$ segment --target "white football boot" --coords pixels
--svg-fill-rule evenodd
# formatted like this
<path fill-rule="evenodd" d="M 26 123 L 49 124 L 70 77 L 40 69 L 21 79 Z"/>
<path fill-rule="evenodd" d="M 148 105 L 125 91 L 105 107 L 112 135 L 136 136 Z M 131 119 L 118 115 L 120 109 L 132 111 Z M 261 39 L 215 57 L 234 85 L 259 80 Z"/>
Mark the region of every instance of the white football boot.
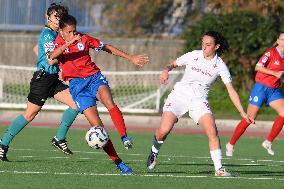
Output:
<path fill-rule="evenodd" d="M 224 167 L 222 167 L 217 171 L 215 171 L 215 176 L 222 177 L 231 177 L 232 175 L 228 172 L 226 171 Z"/>
<path fill-rule="evenodd" d="M 232 157 L 233 155 L 234 149 L 234 145 L 232 145 L 228 142 L 226 145 L 226 156 L 228 157 Z"/>
<path fill-rule="evenodd" d="M 272 155 L 273 156 L 274 155 L 274 151 L 272 149 L 272 143 L 266 140 L 262 143 L 262 147 L 266 149 L 268 154 Z"/>

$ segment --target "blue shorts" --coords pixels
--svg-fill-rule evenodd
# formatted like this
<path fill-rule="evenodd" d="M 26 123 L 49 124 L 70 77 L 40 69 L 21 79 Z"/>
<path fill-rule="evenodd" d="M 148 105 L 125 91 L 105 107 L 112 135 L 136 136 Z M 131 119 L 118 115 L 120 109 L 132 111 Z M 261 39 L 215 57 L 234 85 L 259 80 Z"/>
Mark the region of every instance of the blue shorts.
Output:
<path fill-rule="evenodd" d="M 97 100 L 96 96 L 98 89 L 101 85 L 104 85 L 109 86 L 105 76 L 100 73 L 102 72 L 97 72 L 97 73 L 86 78 L 75 78 L 70 81 L 69 85 L 69 89 L 73 99 L 80 113 L 83 113 L 83 111 L 90 107 L 95 106 L 96 106 L 96 102 Z"/>
<path fill-rule="evenodd" d="M 254 85 L 252 90 L 250 94 L 249 103 L 256 106 L 261 107 L 264 102 L 268 107 L 270 102 L 280 99 L 284 99 L 284 96 L 280 88 L 271 88 L 264 85 L 260 83 L 256 82 Z"/>

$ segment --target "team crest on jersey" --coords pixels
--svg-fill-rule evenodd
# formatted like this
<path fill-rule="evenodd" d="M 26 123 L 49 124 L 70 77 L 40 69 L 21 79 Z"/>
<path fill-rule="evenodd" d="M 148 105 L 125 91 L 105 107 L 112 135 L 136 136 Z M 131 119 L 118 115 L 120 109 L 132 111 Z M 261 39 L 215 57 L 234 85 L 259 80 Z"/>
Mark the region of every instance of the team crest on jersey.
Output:
<path fill-rule="evenodd" d="M 198 58 L 193 59 L 196 61 L 198 61 Z"/>
<path fill-rule="evenodd" d="M 268 59 L 268 57 L 266 56 L 264 56 L 261 61 L 262 63 L 266 63 Z"/>
<path fill-rule="evenodd" d="M 213 64 L 213 68 L 217 68 L 217 64 Z"/>
<path fill-rule="evenodd" d="M 280 62 L 278 60 L 273 63 L 276 65 L 280 65 Z"/>
<path fill-rule="evenodd" d="M 78 50 L 82 51 L 82 49 L 83 51 L 85 47 L 84 47 L 83 43 L 79 42 L 77 45 Z"/>

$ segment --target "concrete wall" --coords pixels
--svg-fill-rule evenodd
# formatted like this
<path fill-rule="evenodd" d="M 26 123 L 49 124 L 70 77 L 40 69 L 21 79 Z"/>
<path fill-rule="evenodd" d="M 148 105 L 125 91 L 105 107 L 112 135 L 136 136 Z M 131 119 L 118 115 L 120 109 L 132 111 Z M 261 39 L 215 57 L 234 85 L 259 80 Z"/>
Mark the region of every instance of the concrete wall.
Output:
<path fill-rule="evenodd" d="M 91 52 L 93 58 L 99 67 L 104 71 L 123 71 L 146 70 L 161 70 L 165 64 L 182 54 L 183 50 L 184 40 L 168 39 L 151 39 L 149 38 L 145 39 L 135 38 L 137 39 L 111 38 L 101 37 L 101 40 L 114 46 L 126 52 L 133 54 L 139 54 L 144 53 L 149 55 L 151 63 L 143 68 L 139 68 L 131 64 L 127 61 L 123 59 L 109 54 L 105 52 Z M 37 42 L 38 33 L 34 34 L 18 33 L 0 33 L 0 45 L 1 49 L 0 54 L 0 64 L 5 65 L 30 66 L 36 66 L 36 57 L 34 54 L 32 49 Z"/>

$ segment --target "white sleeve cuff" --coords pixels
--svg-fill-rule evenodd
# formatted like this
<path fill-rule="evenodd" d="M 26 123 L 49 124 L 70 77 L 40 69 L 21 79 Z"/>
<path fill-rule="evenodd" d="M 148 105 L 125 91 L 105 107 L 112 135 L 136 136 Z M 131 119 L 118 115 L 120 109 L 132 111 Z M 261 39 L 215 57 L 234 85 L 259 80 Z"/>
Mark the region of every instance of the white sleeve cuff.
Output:
<path fill-rule="evenodd" d="M 102 42 L 100 42 L 100 44 L 98 48 L 95 48 L 95 52 L 96 50 L 97 52 L 102 50 L 103 46 L 104 48 L 104 43 Z"/>
<path fill-rule="evenodd" d="M 258 62 L 256 65 L 261 67 L 265 67 L 264 66 L 263 64 Z"/>

